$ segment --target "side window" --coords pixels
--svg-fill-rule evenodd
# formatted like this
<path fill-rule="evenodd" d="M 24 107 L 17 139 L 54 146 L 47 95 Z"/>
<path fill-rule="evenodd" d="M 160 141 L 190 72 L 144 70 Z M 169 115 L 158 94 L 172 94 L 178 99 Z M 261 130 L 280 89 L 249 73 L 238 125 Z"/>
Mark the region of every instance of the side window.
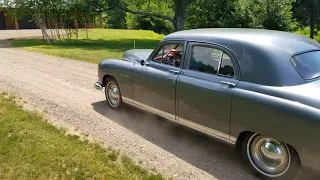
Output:
<path fill-rule="evenodd" d="M 235 73 L 234 72 L 234 68 L 231 58 L 225 53 L 223 53 L 222 59 L 219 72 L 219 75 L 230 77 L 234 77 Z"/>
<path fill-rule="evenodd" d="M 192 55 L 189 69 L 196 71 L 212 74 L 217 75 L 229 77 L 234 77 L 234 69 L 233 64 L 231 59 L 227 54 L 220 50 L 215 48 L 203 46 L 193 46 L 192 51 Z"/>
<path fill-rule="evenodd" d="M 190 65 L 190 69 L 193 70 L 201 72 L 213 74 L 217 74 L 218 69 L 221 58 L 223 52 L 217 49 L 212 48 L 208 47 L 200 46 L 194 46 L 192 52 L 192 56 Z"/>
<path fill-rule="evenodd" d="M 172 66 L 180 67 L 180 66 L 182 63 L 182 57 L 184 48 L 184 44 L 166 44 L 161 47 L 159 51 L 152 59 L 155 62 Z"/>

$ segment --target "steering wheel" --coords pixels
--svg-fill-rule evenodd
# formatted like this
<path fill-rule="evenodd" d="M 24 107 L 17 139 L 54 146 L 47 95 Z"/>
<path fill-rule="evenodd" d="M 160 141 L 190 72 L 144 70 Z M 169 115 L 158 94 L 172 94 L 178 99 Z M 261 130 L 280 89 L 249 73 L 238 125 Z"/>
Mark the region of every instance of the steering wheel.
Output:
<path fill-rule="evenodd" d="M 165 56 L 164 63 L 172 66 L 180 67 L 181 58 L 178 56 L 182 56 L 174 49 L 172 49 L 168 51 Z"/>

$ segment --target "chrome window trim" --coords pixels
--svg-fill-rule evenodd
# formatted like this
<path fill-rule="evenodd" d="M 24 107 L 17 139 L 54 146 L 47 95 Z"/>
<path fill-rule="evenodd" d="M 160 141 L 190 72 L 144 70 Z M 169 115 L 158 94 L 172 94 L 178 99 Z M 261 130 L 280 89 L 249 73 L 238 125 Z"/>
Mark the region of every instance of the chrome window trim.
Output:
<path fill-rule="evenodd" d="M 175 114 L 168 113 L 139 102 L 129 98 L 122 96 L 122 100 L 126 103 L 139 108 L 156 114 L 165 118 L 169 120 L 180 124 L 196 130 L 215 138 L 221 140 L 230 144 L 235 145 L 237 138 L 229 135 L 229 134 L 224 133 L 208 127 L 195 123 L 191 121 L 174 115 Z"/>

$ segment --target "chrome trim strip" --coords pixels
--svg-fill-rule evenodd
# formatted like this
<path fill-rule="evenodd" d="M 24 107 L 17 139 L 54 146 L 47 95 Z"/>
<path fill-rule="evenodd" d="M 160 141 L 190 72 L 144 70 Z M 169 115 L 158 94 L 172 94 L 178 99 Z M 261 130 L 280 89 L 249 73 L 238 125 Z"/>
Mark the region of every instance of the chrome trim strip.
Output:
<path fill-rule="evenodd" d="M 122 96 L 122 100 L 127 103 L 134 103 L 134 100 L 126 97 L 124 96 Z"/>
<path fill-rule="evenodd" d="M 166 112 L 152 107 L 147 105 L 134 100 L 126 97 L 122 96 L 123 101 L 127 103 L 135 106 L 140 108 L 151 112 L 164 117 L 175 121 L 176 118 L 175 115 Z"/>
<path fill-rule="evenodd" d="M 167 118 L 171 118 L 170 119 L 176 120 L 176 116 L 174 114 L 168 113 L 164 111 L 158 109 L 147 105 L 139 102 L 138 101 L 134 101 L 135 104 L 144 108 L 159 115 L 163 116 Z"/>
<path fill-rule="evenodd" d="M 221 140 L 226 141 L 227 141 L 232 144 L 235 144 L 236 141 L 234 141 L 235 138 L 233 137 L 231 141 L 230 135 L 216 130 L 208 127 L 206 126 L 201 125 L 197 123 L 195 123 L 189 120 L 179 117 L 178 116 L 178 121 L 182 123 L 182 124 L 186 124 L 187 126 L 197 130 L 214 137 Z"/>
<path fill-rule="evenodd" d="M 155 108 L 126 97 L 122 96 L 122 99 L 124 102 L 144 110 L 151 112 L 168 119 L 169 120 L 180 124 L 196 130 L 213 137 L 220 140 L 224 141 L 233 145 L 235 145 L 237 138 L 225 133 L 221 132 L 205 126 L 195 123 L 186 119 L 180 117 L 176 117 L 176 116 L 170 113 L 165 112 Z"/>
<path fill-rule="evenodd" d="M 233 136 L 230 136 L 230 141 L 234 142 L 235 144 L 237 140 L 237 138 Z"/>

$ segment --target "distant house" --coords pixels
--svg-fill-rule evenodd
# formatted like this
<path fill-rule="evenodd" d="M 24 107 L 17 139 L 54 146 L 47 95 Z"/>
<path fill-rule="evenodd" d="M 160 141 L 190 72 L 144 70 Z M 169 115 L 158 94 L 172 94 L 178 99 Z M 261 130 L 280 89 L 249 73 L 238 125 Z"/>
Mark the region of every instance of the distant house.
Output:
<path fill-rule="evenodd" d="M 11 29 L 36 29 L 37 27 L 36 23 L 33 21 L 29 21 L 33 18 L 27 16 L 22 18 L 23 19 L 18 19 L 10 16 L 10 13 L 7 12 L 14 10 L 12 9 L 6 9 L 2 8 L 1 10 L 0 8 L 0 30 Z"/>

